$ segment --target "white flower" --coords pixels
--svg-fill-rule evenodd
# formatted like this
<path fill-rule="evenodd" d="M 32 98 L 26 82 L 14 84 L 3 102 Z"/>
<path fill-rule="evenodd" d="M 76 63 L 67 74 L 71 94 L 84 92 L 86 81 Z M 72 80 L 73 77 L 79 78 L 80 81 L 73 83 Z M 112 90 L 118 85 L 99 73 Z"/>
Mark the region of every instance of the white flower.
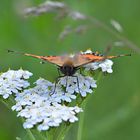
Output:
<path fill-rule="evenodd" d="M 79 12 L 75 11 L 71 11 L 69 14 L 70 17 L 74 20 L 83 20 L 87 19 L 87 17 Z"/>
<path fill-rule="evenodd" d="M 97 87 L 96 82 L 92 77 L 86 76 L 82 76 L 81 74 L 77 73 L 73 76 L 66 76 L 60 79 L 59 83 L 57 84 L 63 85 L 66 89 L 66 94 L 64 95 L 68 95 L 71 94 L 72 96 L 75 92 L 80 94 L 82 94 L 80 95 L 85 97 L 87 93 L 91 93 L 93 92 L 92 88 L 96 88 Z M 67 94 L 68 92 L 69 94 Z"/>
<path fill-rule="evenodd" d="M 111 60 L 107 59 L 105 61 L 99 64 L 99 66 L 102 70 L 104 72 L 112 73 L 113 72 L 112 68 L 113 62 Z"/>
<path fill-rule="evenodd" d="M 53 103 L 60 103 L 63 101 L 70 102 L 75 99 L 76 99 L 76 93 L 80 94 L 85 97 L 88 94 L 86 93 L 91 93 L 93 92 L 92 88 L 96 88 L 97 87 L 96 82 L 94 79 L 88 76 L 85 77 L 78 73 L 74 75 L 74 77 L 69 76 L 69 77 L 62 77 L 58 83 L 56 83 L 56 88 L 55 85 L 50 82 L 41 78 L 35 82 L 36 86 L 32 88 L 24 90 L 23 92 L 19 93 L 16 94 L 16 98 L 15 99 L 17 103 L 12 107 L 12 111 L 13 110 L 19 111 L 23 109 L 25 105 L 30 105 L 35 104 L 39 106 L 43 103 L 45 102 L 46 103 L 49 105 Z M 65 87 L 65 91 L 64 89 Z M 55 89 L 55 93 L 54 91 Z"/>
<path fill-rule="evenodd" d="M 90 54 L 94 53 L 90 50 L 92 49 L 87 49 L 87 50 L 83 52 L 84 51 L 79 52 L 82 54 Z"/>
<path fill-rule="evenodd" d="M 88 64 L 84 66 L 86 70 L 91 70 L 89 69 L 94 70 L 95 70 L 100 68 L 102 71 L 103 72 L 111 73 L 114 71 L 112 69 L 113 61 L 109 60 L 110 59 L 106 59 L 103 61 L 99 62 L 95 62 Z"/>
<path fill-rule="evenodd" d="M 82 109 L 76 106 L 74 107 L 68 107 L 64 105 L 58 104 L 49 105 L 44 103 L 42 106 L 37 106 L 34 104 L 30 106 L 25 106 L 18 114 L 18 116 L 26 118 L 25 119 L 24 125 L 23 123 L 24 128 L 31 128 L 35 126 L 36 124 L 39 131 L 43 130 L 47 130 L 51 127 L 55 127 L 59 126 L 62 122 L 63 121 L 74 122 L 78 120 L 78 118 L 76 116 L 77 113 L 82 112 Z"/>
<path fill-rule="evenodd" d="M 8 98 L 9 96 L 10 95 L 14 93 L 16 94 L 20 91 L 21 91 L 25 88 L 26 88 L 31 84 L 27 81 L 26 81 L 31 75 L 32 77 L 32 73 L 28 72 L 29 71 L 25 71 L 21 69 L 17 71 L 11 70 L 10 70 L 6 72 L 1 74 L 0 77 L 0 95 L 2 95 L 4 99 Z"/>

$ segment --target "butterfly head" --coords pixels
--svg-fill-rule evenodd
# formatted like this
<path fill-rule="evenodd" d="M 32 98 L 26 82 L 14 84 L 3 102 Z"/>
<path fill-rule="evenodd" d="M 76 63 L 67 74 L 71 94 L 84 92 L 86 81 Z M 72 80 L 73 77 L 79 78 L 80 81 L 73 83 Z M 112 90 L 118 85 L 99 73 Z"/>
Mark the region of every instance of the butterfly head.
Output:
<path fill-rule="evenodd" d="M 75 66 L 72 64 L 73 63 L 69 61 L 69 62 L 64 63 L 63 66 L 60 67 L 60 71 L 65 75 L 67 76 L 71 76 L 77 71 L 77 67 L 73 67 Z"/>

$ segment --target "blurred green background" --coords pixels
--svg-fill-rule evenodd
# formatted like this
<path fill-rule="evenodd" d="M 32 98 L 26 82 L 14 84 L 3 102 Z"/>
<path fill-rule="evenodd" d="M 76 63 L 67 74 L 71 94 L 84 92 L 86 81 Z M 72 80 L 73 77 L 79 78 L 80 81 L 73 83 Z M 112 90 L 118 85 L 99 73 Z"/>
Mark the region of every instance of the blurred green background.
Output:
<path fill-rule="evenodd" d="M 95 51 L 103 52 L 108 44 L 112 41 L 117 40 L 116 38 L 100 28 L 93 28 L 81 35 L 78 35 L 73 33 L 69 35 L 63 40 L 59 40 L 58 37 L 66 25 L 74 26 L 86 24 L 84 22 L 74 21 L 68 19 L 58 20 L 54 19 L 55 14 L 48 14 L 37 17 L 23 18 L 18 12 L 23 9 L 19 1 L 11 0 L 3 0 L 0 4 L 0 71 L 5 71 L 9 68 L 17 70 L 21 67 L 32 72 L 34 75 L 31 79 L 32 82 L 41 77 L 48 79 L 53 81 L 57 76 L 57 71 L 55 67 L 49 64 L 41 65 L 38 60 L 31 58 L 13 54 L 7 54 L 6 49 L 16 50 L 16 51 L 32 53 L 40 55 L 60 55 L 66 53 L 76 52 L 90 48 Z M 140 140 L 140 57 L 136 52 L 130 57 L 125 57 L 114 60 L 113 73 L 102 77 L 95 94 L 90 96 L 85 112 L 85 118 L 83 134 L 83 140 L 136 140 Z M 91 16 L 96 17 L 110 26 L 110 19 L 114 19 L 120 22 L 123 27 L 125 36 L 139 46 L 140 46 L 140 0 L 102 0 L 65 0 L 64 2 L 74 9 Z M 15 137 L 25 135 L 25 130 L 23 130 L 20 120 L 17 118 L 15 113 L 8 109 L 0 102 L 0 140 L 15 140 Z M 111 54 L 117 54 L 130 53 L 134 51 L 126 47 L 114 47 L 110 53 Z M 76 140 L 77 124 L 74 124 L 66 139 L 69 140 L 71 139 Z M 26 2 L 30 2 L 30 5 L 34 5 L 45 1 L 41 0 L 26 0 Z"/>

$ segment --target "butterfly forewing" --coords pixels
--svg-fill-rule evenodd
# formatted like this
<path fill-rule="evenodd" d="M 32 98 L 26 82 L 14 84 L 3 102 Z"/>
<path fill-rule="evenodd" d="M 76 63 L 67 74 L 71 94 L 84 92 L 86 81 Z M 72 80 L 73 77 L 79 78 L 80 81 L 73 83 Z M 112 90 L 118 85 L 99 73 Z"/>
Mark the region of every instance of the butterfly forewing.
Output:
<path fill-rule="evenodd" d="M 68 57 L 66 56 L 40 56 L 32 54 L 25 53 L 24 55 L 29 56 L 40 59 L 46 61 L 50 62 L 51 63 L 55 64 L 59 66 L 63 66 L 64 62 L 68 60 Z"/>
<path fill-rule="evenodd" d="M 63 57 L 59 56 L 46 56 L 42 58 L 44 60 L 57 65 L 59 66 L 63 66 L 64 61 L 63 63 Z"/>
<path fill-rule="evenodd" d="M 105 56 L 96 55 L 92 54 L 83 54 L 83 57 L 92 61 L 92 62 L 99 61 L 103 60 L 105 57 Z"/>
<path fill-rule="evenodd" d="M 93 54 L 77 54 L 79 55 L 75 55 L 74 60 L 74 66 L 76 67 L 80 66 L 79 67 L 83 65 L 85 65 L 89 63 L 95 62 L 102 61 L 109 57 L 110 56 L 105 56 L 99 55 L 95 54 L 97 55 Z"/>
<path fill-rule="evenodd" d="M 74 67 L 78 67 L 86 64 L 91 62 L 91 59 L 87 57 L 84 57 L 83 54 L 76 54 L 73 58 L 73 63 Z"/>

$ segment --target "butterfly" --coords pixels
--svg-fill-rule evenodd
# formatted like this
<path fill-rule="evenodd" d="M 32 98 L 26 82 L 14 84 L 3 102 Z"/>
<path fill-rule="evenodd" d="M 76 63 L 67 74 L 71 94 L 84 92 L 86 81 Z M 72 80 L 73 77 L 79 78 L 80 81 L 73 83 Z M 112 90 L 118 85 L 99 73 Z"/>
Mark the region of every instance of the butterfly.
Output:
<path fill-rule="evenodd" d="M 8 52 L 21 54 L 27 56 L 33 57 L 39 59 L 43 61 L 46 61 L 53 64 L 57 65 L 58 69 L 63 75 L 64 76 L 60 76 L 56 79 L 53 92 L 50 93 L 50 95 L 54 94 L 55 93 L 56 85 L 61 77 L 65 77 L 66 75 L 66 80 L 68 76 L 75 77 L 77 80 L 77 84 L 79 92 L 80 94 L 79 82 L 78 77 L 73 74 L 77 73 L 75 72 L 85 65 L 88 64 L 95 62 L 99 62 L 104 60 L 106 59 L 110 59 L 117 58 L 123 56 L 131 56 L 131 54 L 125 54 L 113 56 L 107 56 L 100 54 L 97 52 L 90 52 L 92 51 L 83 52 L 71 55 L 52 56 L 41 56 L 33 54 L 26 53 L 22 53 L 10 50 L 8 50 Z M 67 86 L 67 79 L 66 81 L 66 88 Z"/>
<path fill-rule="evenodd" d="M 46 61 L 50 63 L 54 64 L 58 66 L 58 70 L 60 70 L 63 75 L 64 73 L 64 76 L 73 76 L 77 70 L 81 68 L 83 66 L 87 64 L 93 63 L 94 62 L 98 62 L 102 61 L 106 59 L 110 59 L 117 58 L 123 56 L 131 56 L 131 54 L 125 54 L 113 56 L 105 56 L 101 54 L 100 54 L 97 52 L 93 52 L 91 53 L 79 53 L 72 55 L 53 56 L 41 56 L 33 54 L 25 53 L 21 53 L 19 54 L 24 54 L 22 55 L 33 57 L 41 60 Z M 13 50 L 8 50 L 8 52 L 13 52 L 18 53 L 20 52 L 11 51 Z"/>

